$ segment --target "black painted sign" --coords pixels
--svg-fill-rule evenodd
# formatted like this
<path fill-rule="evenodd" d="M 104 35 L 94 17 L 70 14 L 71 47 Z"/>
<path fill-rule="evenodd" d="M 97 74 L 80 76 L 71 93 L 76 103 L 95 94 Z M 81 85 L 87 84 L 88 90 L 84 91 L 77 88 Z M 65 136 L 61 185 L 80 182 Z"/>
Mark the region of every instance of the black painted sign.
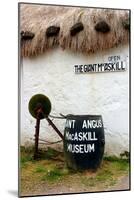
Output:
<path fill-rule="evenodd" d="M 103 126 L 102 117 L 98 115 L 68 115 L 65 127 L 64 138 L 64 149 L 66 160 L 67 166 L 72 168 L 75 169 L 91 169 L 89 168 L 95 169 L 100 165 L 104 151 L 104 143 L 105 145 L 104 136 L 104 130 Z"/>

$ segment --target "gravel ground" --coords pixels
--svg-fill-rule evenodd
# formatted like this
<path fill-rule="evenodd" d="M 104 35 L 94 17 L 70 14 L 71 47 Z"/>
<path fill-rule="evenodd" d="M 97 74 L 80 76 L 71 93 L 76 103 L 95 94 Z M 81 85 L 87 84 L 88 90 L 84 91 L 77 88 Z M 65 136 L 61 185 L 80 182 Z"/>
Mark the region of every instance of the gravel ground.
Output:
<path fill-rule="evenodd" d="M 113 189 L 118 190 L 129 190 L 130 189 L 129 182 L 129 176 L 125 176 L 121 178 L 117 183 L 118 184 L 116 184 L 110 189 L 115 190 Z"/>
<path fill-rule="evenodd" d="M 103 191 L 101 192 L 110 191 L 127 190 L 129 190 L 130 186 L 129 185 L 129 177 L 128 175 L 120 178 L 117 183 L 113 186 L 105 187 L 104 189 L 102 186 L 101 191 L 97 186 L 89 188 L 90 187 L 82 187 L 80 188 L 77 184 L 76 182 L 76 185 L 71 185 L 69 184 L 65 186 L 65 185 L 58 184 L 54 186 L 50 186 L 46 188 L 43 184 L 36 188 L 35 186 L 34 190 L 35 188 L 35 191 L 31 191 L 31 193 L 29 192 L 28 194 L 24 194 L 24 196 L 28 196 L 45 195 L 60 194 L 75 193 L 92 192 Z M 23 197 L 23 194 L 22 195 Z"/>

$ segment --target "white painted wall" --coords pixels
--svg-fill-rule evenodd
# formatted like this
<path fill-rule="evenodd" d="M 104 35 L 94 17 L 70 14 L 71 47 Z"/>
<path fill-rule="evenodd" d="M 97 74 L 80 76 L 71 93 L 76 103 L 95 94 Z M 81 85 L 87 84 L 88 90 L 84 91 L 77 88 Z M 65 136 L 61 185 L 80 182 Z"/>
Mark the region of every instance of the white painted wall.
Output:
<path fill-rule="evenodd" d="M 35 119 L 29 114 L 28 107 L 28 103 L 30 99 L 34 94 L 41 93 L 48 96 L 52 103 L 52 109 L 51 114 L 56 115 L 60 113 L 65 114 L 97 114 L 102 115 L 105 129 L 106 146 L 105 153 L 118 155 L 125 150 L 128 150 L 129 136 L 128 124 L 129 88 L 128 86 L 129 82 L 129 63 L 127 66 L 127 70 L 123 72 L 97 73 L 93 74 L 74 74 L 74 65 L 77 64 L 103 63 L 108 61 L 108 56 L 120 55 L 122 60 L 126 60 L 128 62 L 129 51 L 128 46 L 120 46 L 120 47 L 92 55 L 86 55 L 75 53 L 68 51 L 63 51 L 60 49 L 56 49 L 50 50 L 43 54 L 34 58 L 24 58 L 22 68 L 22 107 L 21 111 L 22 115 L 21 134 L 21 144 L 26 144 L 27 142 L 31 142 L 30 138 L 33 138 L 34 134 Z M 47 123 L 46 120 L 41 120 L 40 137 L 52 141 L 59 140 L 59 137 Z M 63 133 L 64 129 L 65 120 L 54 119 L 54 122 Z"/>

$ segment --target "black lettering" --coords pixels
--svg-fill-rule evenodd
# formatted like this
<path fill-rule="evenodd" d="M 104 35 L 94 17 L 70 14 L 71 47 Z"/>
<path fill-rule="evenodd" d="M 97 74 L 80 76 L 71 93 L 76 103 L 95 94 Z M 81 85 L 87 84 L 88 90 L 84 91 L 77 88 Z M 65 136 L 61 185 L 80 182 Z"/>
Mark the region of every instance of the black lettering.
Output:
<path fill-rule="evenodd" d="M 103 64 L 101 63 L 102 64 L 98 64 L 98 72 L 100 72 L 101 71 L 102 73 L 102 68 Z"/>
<path fill-rule="evenodd" d="M 121 61 L 121 68 L 124 72 L 125 70 L 124 63 L 125 62 Z"/>

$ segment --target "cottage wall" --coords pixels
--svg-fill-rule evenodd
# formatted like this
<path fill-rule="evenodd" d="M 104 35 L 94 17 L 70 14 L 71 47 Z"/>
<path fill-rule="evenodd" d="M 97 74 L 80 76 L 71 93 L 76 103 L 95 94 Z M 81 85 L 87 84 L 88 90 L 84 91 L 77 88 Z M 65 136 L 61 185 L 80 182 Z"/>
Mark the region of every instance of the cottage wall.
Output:
<path fill-rule="evenodd" d="M 50 50 L 43 54 L 33 58 L 23 58 L 21 70 L 22 70 L 22 86 L 21 90 L 22 92 L 21 115 L 21 144 L 23 144 L 34 142 L 29 138 L 34 138 L 35 119 L 29 114 L 28 107 L 28 103 L 31 97 L 35 94 L 42 93 L 49 97 L 52 103 L 52 109 L 51 114 L 56 115 L 60 113 L 65 114 L 93 114 L 102 115 L 105 129 L 105 134 L 106 144 L 105 153 L 118 155 L 125 150 L 128 150 L 129 134 L 128 120 L 129 102 L 129 86 L 128 88 L 129 80 L 128 47 L 129 46 L 126 45 L 116 48 L 90 55 L 85 55 L 65 50 L 57 49 Z M 91 74 L 74 74 L 74 65 L 78 64 L 103 63 L 108 62 L 108 57 L 113 56 L 117 56 L 119 55 L 122 60 L 126 62 L 127 71 L 121 72 L 93 73 Z M 55 141 L 60 139 L 53 129 L 48 124 L 46 120 L 41 120 L 40 137 L 50 141 Z M 54 119 L 55 123 L 62 133 L 64 130 L 65 120 Z"/>

